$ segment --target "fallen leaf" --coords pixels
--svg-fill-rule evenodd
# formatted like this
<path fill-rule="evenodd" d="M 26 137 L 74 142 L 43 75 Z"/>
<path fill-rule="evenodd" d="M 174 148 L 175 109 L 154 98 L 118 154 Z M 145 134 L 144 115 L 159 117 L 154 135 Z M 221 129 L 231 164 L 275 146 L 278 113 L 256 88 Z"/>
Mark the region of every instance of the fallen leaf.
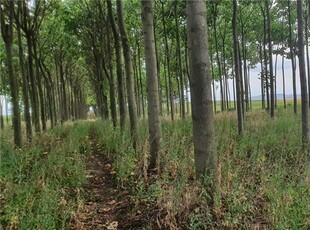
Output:
<path fill-rule="evenodd" d="M 112 222 L 108 224 L 107 229 L 110 230 L 117 230 L 118 224 L 118 222 L 116 221 L 112 221 Z"/>
<path fill-rule="evenodd" d="M 110 200 L 112 201 L 107 202 L 107 204 L 112 205 L 116 203 L 116 201 L 114 200 Z"/>

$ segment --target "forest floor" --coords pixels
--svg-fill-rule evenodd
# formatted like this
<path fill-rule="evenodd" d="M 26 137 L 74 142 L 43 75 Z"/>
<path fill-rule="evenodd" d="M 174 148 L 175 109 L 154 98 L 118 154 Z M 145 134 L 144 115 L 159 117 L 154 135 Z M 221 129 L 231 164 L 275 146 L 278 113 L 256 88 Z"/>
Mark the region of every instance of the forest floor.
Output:
<path fill-rule="evenodd" d="M 142 229 L 145 224 L 149 222 L 147 218 L 148 213 L 140 211 L 146 208 L 142 203 L 139 207 L 130 200 L 131 195 L 130 192 L 118 186 L 116 177 L 116 173 L 113 169 L 113 162 L 103 154 L 103 149 L 96 138 L 96 134 L 91 132 L 89 139 L 91 147 L 91 154 L 88 155 L 86 160 L 87 182 L 84 187 L 85 199 L 83 203 L 79 208 L 76 218 L 70 224 L 72 228 L 77 230 L 84 229 L 107 229 L 111 230 L 116 229 Z"/>

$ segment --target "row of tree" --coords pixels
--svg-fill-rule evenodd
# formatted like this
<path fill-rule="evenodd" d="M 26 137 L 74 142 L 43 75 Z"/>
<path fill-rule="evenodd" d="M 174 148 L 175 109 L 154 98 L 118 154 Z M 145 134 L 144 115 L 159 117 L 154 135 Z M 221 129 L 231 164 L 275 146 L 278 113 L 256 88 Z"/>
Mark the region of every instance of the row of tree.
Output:
<path fill-rule="evenodd" d="M 138 16 L 141 12 L 141 2 L 137 0 L 129 1 L 94 0 L 70 1 L 50 0 L 46 1 L 10 0 L 0 0 L 1 33 L 4 42 L 0 44 L 5 50 L 1 55 L 5 61 L 0 63 L 1 69 L 1 94 L 10 95 L 13 108 L 14 141 L 16 146 L 22 146 L 21 129 L 21 115 L 23 115 L 26 127 L 27 141 L 31 142 L 33 129 L 37 134 L 46 129 L 48 120 L 51 127 L 71 119 L 85 119 L 88 106 L 93 106 L 97 115 L 105 119 L 111 118 L 114 126 L 124 130 L 126 118 L 129 114 L 131 135 L 134 149 L 136 144 L 138 118 L 145 115 L 146 103 L 149 122 L 151 156 L 149 169 L 154 171 L 161 140 L 160 116 L 167 113 L 173 121 L 178 113 L 182 119 L 190 110 L 190 103 L 192 113 L 197 176 L 204 174 L 206 166 L 213 170 L 216 166 L 216 154 L 214 153 L 212 111 L 217 111 L 215 93 L 215 82 L 219 82 L 221 98 L 221 112 L 236 108 L 238 115 L 238 124 L 239 135 L 243 132 L 244 113 L 251 108 L 250 68 L 261 65 L 261 75 L 262 108 L 268 110 L 272 119 L 277 104 L 276 95 L 276 69 L 277 61 L 273 64 L 273 56 L 282 56 L 282 66 L 285 58 L 291 59 L 293 75 L 294 110 L 297 114 L 296 75 L 296 55 L 298 54 L 302 92 L 303 138 L 305 143 L 308 139 L 308 125 L 307 116 L 309 103 L 307 89 L 310 85 L 309 68 L 309 19 L 310 1 L 284 1 L 280 0 L 248 1 L 226 0 L 208 1 L 207 11 L 203 0 L 187 1 L 156 1 L 148 0 L 142 1 L 142 19 Z M 229 88 L 228 79 L 233 79 L 234 88 Z M 188 95 L 189 88 L 191 93 L 191 104 Z M 305 66 L 308 74 L 307 81 Z"/>

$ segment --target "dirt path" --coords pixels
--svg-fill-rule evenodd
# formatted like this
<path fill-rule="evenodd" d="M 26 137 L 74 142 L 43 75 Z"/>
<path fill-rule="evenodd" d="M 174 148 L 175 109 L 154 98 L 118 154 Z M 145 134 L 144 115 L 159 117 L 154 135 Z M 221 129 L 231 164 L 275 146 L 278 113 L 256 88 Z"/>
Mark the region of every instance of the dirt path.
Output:
<path fill-rule="evenodd" d="M 135 212 L 136 209 L 130 199 L 128 192 L 122 190 L 117 187 L 117 182 L 114 174 L 112 170 L 112 163 L 103 153 L 101 146 L 97 144 L 95 135 L 90 135 L 90 139 L 92 148 L 92 153 L 87 160 L 87 177 L 88 181 L 84 189 L 87 194 L 84 195 L 85 199 L 77 215 L 73 229 L 79 230 L 84 229 L 94 230 L 99 229 L 142 229 L 142 227 L 146 221 L 143 217 L 139 219 L 140 213 Z"/>

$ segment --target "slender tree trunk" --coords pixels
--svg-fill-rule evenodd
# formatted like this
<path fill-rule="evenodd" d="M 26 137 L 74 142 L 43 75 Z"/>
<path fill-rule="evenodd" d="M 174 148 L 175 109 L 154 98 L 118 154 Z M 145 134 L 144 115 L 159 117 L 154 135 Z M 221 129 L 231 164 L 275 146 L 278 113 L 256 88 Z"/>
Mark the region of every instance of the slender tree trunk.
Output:
<path fill-rule="evenodd" d="M 242 98 L 241 93 L 242 93 L 241 89 L 240 72 L 240 68 L 239 55 L 238 57 L 239 51 L 238 53 L 239 46 L 238 41 L 237 22 L 237 0 L 233 0 L 233 17 L 232 21 L 233 37 L 234 60 L 235 66 L 234 65 L 235 71 L 236 86 L 237 102 L 237 107 L 238 127 L 238 131 L 239 135 L 243 135 L 243 121 L 242 102 Z"/>
<path fill-rule="evenodd" d="M 260 44 L 260 63 L 261 71 L 260 75 L 261 79 L 261 94 L 262 100 L 261 98 L 262 105 L 262 109 L 264 110 L 266 109 L 265 100 L 265 85 L 264 70 L 263 59 L 262 44 Z"/>
<path fill-rule="evenodd" d="M 292 32 L 291 12 L 291 2 L 292 1 L 288 0 L 288 9 L 289 27 L 289 39 L 290 55 L 292 66 L 293 85 L 293 91 L 294 109 L 294 113 L 297 114 L 297 101 L 296 84 L 296 70 L 295 55 L 293 49 Z"/>
<path fill-rule="evenodd" d="M 3 109 L 2 96 L 0 99 L 0 128 L 3 129 L 4 129 L 4 121 L 3 115 L 3 111 L 2 107 Z"/>
<path fill-rule="evenodd" d="M 249 96 L 248 89 L 248 84 L 247 67 L 247 55 L 246 50 L 245 37 L 244 26 L 242 23 L 241 29 L 241 33 L 242 41 L 241 39 L 243 62 L 243 66 L 241 67 L 240 65 L 240 70 L 243 67 L 244 90 L 244 94 L 245 100 L 244 98 L 245 104 L 245 110 L 248 111 L 249 111 L 249 99 L 248 94 Z"/>
<path fill-rule="evenodd" d="M 22 79 L 22 91 L 24 106 L 24 117 L 26 125 L 26 138 L 28 142 L 31 142 L 32 138 L 32 133 L 31 118 L 29 108 L 30 110 L 28 95 L 29 97 L 28 84 L 28 83 L 25 71 L 24 57 L 24 53 L 22 43 L 21 34 L 21 30 L 19 22 L 16 23 L 17 29 L 18 42 L 19 52 L 19 62 Z M 20 2 L 18 2 L 19 10 L 20 8 Z M 18 18 L 20 16 L 19 12 L 18 14 Z"/>
<path fill-rule="evenodd" d="M 286 103 L 286 94 L 285 89 L 286 91 L 285 86 L 285 79 L 284 64 L 284 55 L 282 55 L 282 74 L 283 90 L 283 100 L 285 110 L 287 106 Z"/>
<path fill-rule="evenodd" d="M 137 116 L 136 102 L 135 100 L 134 89 L 133 72 L 131 54 L 126 31 L 124 22 L 123 17 L 122 1 L 118 0 L 117 1 L 117 10 L 118 20 L 121 37 L 123 49 L 123 53 L 125 62 L 126 78 L 127 94 L 128 100 L 129 114 L 130 120 L 131 134 L 133 142 L 133 146 L 135 150 L 136 148 L 137 132 L 137 125 L 138 121 Z"/>
<path fill-rule="evenodd" d="M 274 93 L 275 91 L 274 96 L 274 101 L 275 99 L 274 106 L 276 110 L 277 107 L 277 99 L 278 101 L 277 97 L 278 99 L 277 94 L 277 72 L 278 58 L 278 54 L 277 52 L 275 61 L 274 74 Z"/>
<path fill-rule="evenodd" d="M 297 9 L 298 31 L 298 53 L 299 61 L 300 83 L 301 89 L 302 111 L 302 139 L 303 147 L 308 149 L 309 137 L 309 104 L 308 99 L 307 82 L 305 64 L 304 42 L 303 17 L 303 12 L 302 7 L 303 1 L 301 0 L 297 0 Z"/>
<path fill-rule="evenodd" d="M 270 95 L 269 91 L 270 87 L 269 80 L 270 82 L 270 74 L 268 70 L 268 56 L 266 47 L 267 43 L 267 36 L 266 32 L 264 32 L 264 48 L 263 46 L 264 52 L 264 72 L 265 78 L 264 76 L 265 82 L 265 88 L 267 104 L 267 108 L 266 108 L 269 113 L 270 110 Z M 267 31 L 266 30 L 266 23 L 264 23 L 264 31 Z M 266 21 L 265 18 L 264 21 Z"/>
<path fill-rule="evenodd" d="M 40 75 L 38 60 L 37 49 L 36 44 L 38 43 L 34 40 L 36 39 L 33 39 L 33 49 L 34 53 L 33 53 L 35 60 L 36 77 L 37 81 L 38 89 L 39 101 L 40 107 L 39 105 L 41 118 L 42 130 L 45 131 L 46 129 L 46 125 L 45 110 L 44 106 L 45 104 L 44 100 L 42 83 Z"/>
<path fill-rule="evenodd" d="M 274 80 L 273 69 L 272 50 L 271 31 L 271 22 L 270 17 L 269 0 L 266 0 L 265 2 L 267 18 L 267 26 L 268 42 L 269 60 L 269 64 L 270 82 L 270 114 L 271 118 L 274 118 L 275 112 L 275 97 Z"/>
<path fill-rule="evenodd" d="M 306 55 L 307 68 L 308 84 L 308 89 L 310 92 L 310 62 L 309 45 L 309 31 L 310 27 L 309 27 L 310 9 L 310 1 L 308 1 L 308 13 L 305 14 L 305 37 Z M 309 106 L 310 108 L 310 94 L 308 91 L 308 96 Z"/>
<path fill-rule="evenodd" d="M 217 15 L 215 15 L 214 21 L 213 23 L 215 38 L 216 57 L 218 67 L 219 75 L 220 88 L 221 102 L 221 110 L 222 112 L 225 111 L 225 100 L 223 86 L 222 73 L 221 60 L 220 62 L 219 49 L 218 45 L 217 30 L 216 19 Z"/>
<path fill-rule="evenodd" d="M 113 34 L 114 40 L 114 44 L 116 63 L 117 78 L 118 96 L 119 109 L 120 117 L 120 127 L 121 131 L 124 131 L 125 127 L 126 115 L 126 108 L 125 99 L 124 84 L 122 70 L 122 62 L 121 53 L 120 40 L 118 32 L 114 18 L 113 13 L 111 0 L 107 0 L 108 11 L 108 15 Z"/>
<path fill-rule="evenodd" d="M 39 112 L 39 108 L 37 90 L 37 86 L 35 82 L 34 70 L 33 61 L 33 55 L 32 38 L 31 34 L 26 34 L 27 45 L 28 51 L 28 70 L 30 82 L 31 92 L 30 97 L 31 95 L 31 102 L 32 108 L 33 120 L 35 127 L 35 131 L 36 133 L 40 133 L 41 129 L 40 127 Z"/>
<path fill-rule="evenodd" d="M 170 113 L 171 119 L 173 122 L 174 118 L 174 107 L 173 90 L 172 79 L 171 75 L 170 66 L 170 52 L 168 42 L 167 34 L 166 23 L 164 7 L 164 1 L 161 1 L 161 5 L 162 5 L 161 9 L 163 25 L 164 35 L 165 51 L 166 63 L 167 67 L 168 83 L 169 98 L 170 104 Z"/>
<path fill-rule="evenodd" d="M 218 112 L 217 111 L 216 100 L 215 85 L 215 75 L 214 71 L 213 60 L 212 55 L 210 55 L 210 65 L 211 69 L 212 83 L 212 87 L 213 101 L 213 105 L 214 113 Z"/>
<path fill-rule="evenodd" d="M 143 85 L 142 81 L 141 64 L 141 52 L 139 42 L 138 44 L 138 65 L 139 79 L 138 79 L 140 87 L 141 93 L 139 96 L 141 96 L 141 104 L 143 117 L 145 117 L 145 111 L 144 98 Z"/>
<path fill-rule="evenodd" d="M 14 143 L 16 147 L 22 147 L 21 124 L 20 115 L 18 90 L 18 86 L 17 77 L 14 72 L 13 61 L 13 25 L 14 5 L 14 1 L 12 0 L 8 2 L 8 10 L 7 8 L 8 16 L 8 20 L 9 21 L 5 22 L 3 9 L 0 6 L 0 15 L 1 31 L 3 39 L 5 46 L 7 58 L 7 65 L 8 69 L 9 83 L 11 95 L 11 99 L 13 108 L 12 121 L 14 133 Z"/>
<path fill-rule="evenodd" d="M 116 103 L 115 92 L 114 77 L 112 60 L 113 60 L 112 50 L 110 38 L 110 28 L 108 27 L 107 41 L 108 51 L 108 57 L 109 75 L 109 79 L 108 77 L 109 82 L 109 86 L 110 92 L 109 90 L 110 96 L 110 106 L 112 122 L 113 122 L 113 127 L 116 128 L 117 124 L 117 118 Z"/>
<path fill-rule="evenodd" d="M 213 117 L 211 84 L 210 63 L 208 51 L 208 46 L 206 14 L 206 6 L 204 0 L 186 0 L 187 20 L 188 46 L 189 50 L 190 78 L 192 108 L 193 130 L 196 176 L 201 179 L 206 175 L 207 176 L 215 175 L 217 167 L 217 157 L 215 149 L 214 130 Z M 208 189 L 212 198 L 213 189 L 210 185 Z"/>
<path fill-rule="evenodd" d="M 176 34 L 177 52 L 178 65 L 180 82 L 180 101 L 179 99 L 180 105 L 180 110 L 181 118 L 184 119 L 185 119 L 185 108 L 184 93 L 183 70 L 182 66 L 181 51 L 180 39 L 179 30 L 179 24 L 178 20 L 179 16 L 177 11 L 177 7 L 178 3 L 177 0 L 174 4 L 175 18 Z"/>
<path fill-rule="evenodd" d="M 156 162 L 160 148 L 161 136 L 160 108 L 159 103 L 158 79 L 157 72 L 155 44 L 154 40 L 155 40 L 153 25 L 153 0 L 142 0 L 142 20 L 144 40 L 146 70 L 147 80 L 147 87 L 148 109 L 149 138 L 150 146 L 150 157 L 149 170 L 156 170 Z"/>

